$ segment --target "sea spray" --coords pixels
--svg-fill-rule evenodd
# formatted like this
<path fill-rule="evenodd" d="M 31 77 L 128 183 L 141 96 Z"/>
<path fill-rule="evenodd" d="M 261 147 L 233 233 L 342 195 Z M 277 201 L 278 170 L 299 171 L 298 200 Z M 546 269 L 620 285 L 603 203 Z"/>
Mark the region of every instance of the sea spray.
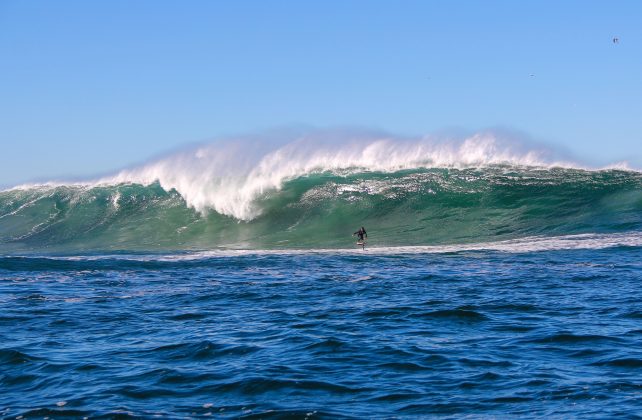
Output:
<path fill-rule="evenodd" d="M 408 169 L 429 168 L 464 168 L 494 165 L 510 165 L 548 167 L 555 166 L 573 166 L 568 163 L 551 161 L 545 158 L 550 153 L 544 150 L 524 150 L 519 143 L 510 143 L 490 133 L 478 134 L 459 140 L 438 139 L 430 137 L 414 138 L 396 138 L 389 136 L 321 132 L 291 137 L 286 136 L 279 141 L 261 142 L 252 137 L 220 142 L 181 152 L 139 167 L 125 171 L 98 181 L 106 184 L 135 183 L 147 185 L 157 181 L 166 190 L 177 190 L 189 205 L 201 213 L 210 210 L 245 221 L 255 219 L 263 210 L 254 201 L 264 193 L 281 189 L 284 182 L 303 176 L 327 172 L 335 175 L 364 172 L 391 172 Z"/>
<path fill-rule="evenodd" d="M 329 171 L 310 173 L 285 181 L 278 188 L 266 189 L 251 202 L 261 211 L 249 221 L 212 211 L 200 213 L 175 189 L 165 190 L 158 181 L 147 185 L 132 183 L 94 185 L 43 186 L 0 192 L 0 248 L 5 252 L 54 252 L 153 250 L 197 250 L 217 248 L 254 249 L 294 249 L 345 248 L 353 245 L 350 235 L 358 226 L 365 225 L 369 233 L 369 244 L 376 247 L 443 245 L 501 241 L 534 236 L 554 237 L 561 235 L 635 232 L 642 229 L 642 173 L 614 170 L 592 171 L 577 169 L 528 167 L 500 165 L 480 168 L 419 168 L 385 172 L 353 170 L 340 174 Z"/>

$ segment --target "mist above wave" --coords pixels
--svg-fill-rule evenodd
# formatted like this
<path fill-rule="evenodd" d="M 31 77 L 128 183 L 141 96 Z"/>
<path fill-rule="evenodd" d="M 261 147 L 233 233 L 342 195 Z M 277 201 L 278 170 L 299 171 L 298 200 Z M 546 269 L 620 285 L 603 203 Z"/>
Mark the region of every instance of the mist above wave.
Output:
<path fill-rule="evenodd" d="M 45 250 L 60 252 L 76 252 L 80 250 L 192 250 L 218 248 L 247 249 L 342 248 L 353 244 L 354 226 L 366 225 L 372 236 L 371 246 L 433 246 L 518 239 L 523 237 L 630 232 L 641 232 L 642 172 L 628 171 L 491 165 L 487 167 L 411 169 L 391 172 L 369 172 L 362 169 L 349 169 L 299 176 L 257 197 L 251 204 L 257 208 L 260 215 L 246 222 L 212 211 L 208 214 L 199 214 L 176 189 L 165 190 L 158 181 L 146 186 L 136 182 L 70 184 L 18 188 L 0 192 L 0 250 L 15 252 L 23 250 Z"/>
<path fill-rule="evenodd" d="M 146 185 L 159 182 L 162 188 L 179 192 L 188 205 L 200 212 L 214 211 L 242 220 L 252 220 L 261 214 L 262 209 L 256 202 L 257 198 L 268 191 L 279 190 L 286 181 L 310 174 L 326 172 L 345 174 L 366 171 L 387 172 L 419 168 L 461 168 L 497 165 L 526 166 L 573 166 L 572 164 L 551 160 L 551 151 L 541 148 L 529 148 L 519 142 L 505 139 L 491 132 L 479 133 L 462 139 L 444 139 L 433 137 L 410 138 L 332 130 L 322 130 L 295 135 L 285 134 L 268 138 L 263 136 L 234 138 L 223 140 L 181 151 L 140 166 L 121 171 L 115 175 L 101 179 L 97 183 L 135 183 Z"/>

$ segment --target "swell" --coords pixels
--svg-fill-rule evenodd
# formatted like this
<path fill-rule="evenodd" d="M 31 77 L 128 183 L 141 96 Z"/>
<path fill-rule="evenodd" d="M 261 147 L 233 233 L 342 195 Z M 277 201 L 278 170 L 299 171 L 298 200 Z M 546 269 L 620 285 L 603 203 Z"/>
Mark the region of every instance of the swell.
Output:
<path fill-rule="evenodd" d="M 285 181 L 279 188 L 266 189 L 250 202 L 259 211 L 251 220 L 243 220 L 214 211 L 199 212 L 178 190 L 163 188 L 158 181 L 147 185 L 131 183 L 88 185 L 56 185 L 13 189 L 0 192 L 0 252 L 41 252 L 190 250 L 221 247 L 249 249 L 350 247 L 354 243 L 351 233 L 362 224 L 368 228 L 370 244 L 376 246 L 411 246 L 489 242 L 536 236 L 555 236 L 588 233 L 618 233 L 642 230 L 642 173 L 614 170 L 593 171 L 565 168 L 548 168 L 496 165 L 479 168 L 420 168 L 391 171 L 314 172 Z"/>
<path fill-rule="evenodd" d="M 166 191 L 177 191 L 189 206 L 201 213 L 212 211 L 246 221 L 254 219 L 263 213 L 263 209 L 256 201 L 267 192 L 280 190 L 286 182 L 302 177 L 327 173 L 343 175 L 365 172 L 390 173 L 403 170 L 414 170 L 422 168 L 459 168 L 484 167 L 497 165 L 551 167 L 577 167 L 572 164 L 551 160 L 551 151 L 528 148 L 519 141 L 509 141 L 492 133 L 480 133 L 464 139 L 404 138 L 369 133 L 334 130 L 323 130 L 302 133 L 288 132 L 278 133 L 277 138 L 247 137 L 224 139 L 198 147 L 177 152 L 143 165 L 124 170 L 112 176 L 76 185 L 83 186 L 130 184 L 150 185 L 157 183 Z"/>

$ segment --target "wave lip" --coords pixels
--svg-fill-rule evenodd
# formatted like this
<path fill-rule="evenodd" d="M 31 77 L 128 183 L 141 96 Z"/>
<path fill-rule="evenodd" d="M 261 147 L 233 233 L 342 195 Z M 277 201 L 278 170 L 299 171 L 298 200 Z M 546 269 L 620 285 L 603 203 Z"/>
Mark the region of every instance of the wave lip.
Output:
<path fill-rule="evenodd" d="M 504 165 L 520 167 L 550 167 L 585 168 L 573 162 L 553 158 L 554 152 L 542 147 L 528 147 L 523 143 L 492 132 L 481 132 L 465 138 L 443 138 L 428 136 L 414 138 L 349 130 L 318 130 L 301 133 L 284 132 L 279 136 L 250 136 L 225 139 L 172 154 L 143 165 L 124 170 L 112 175 L 84 182 L 52 182 L 19 185 L 11 189 L 50 188 L 62 186 L 89 187 L 133 184 L 150 185 L 157 182 L 167 191 L 177 190 L 189 206 L 204 214 L 211 210 L 242 220 L 251 220 L 261 214 L 261 208 L 253 203 L 257 197 L 269 191 L 278 191 L 286 181 L 307 175 L 326 172 L 343 175 L 358 172 L 392 172 L 402 170 L 425 168 L 465 168 Z M 626 163 L 617 163 L 617 168 L 626 168 Z"/>
<path fill-rule="evenodd" d="M 319 135 L 306 135 L 272 145 L 258 144 L 253 140 L 218 143 L 179 153 L 141 167 L 123 171 L 114 176 L 97 181 L 106 184 L 135 183 L 147 185 L 157 181 L 166 190 L 176 190 L 182 195 L 188 204 L 201 213 L 210 210 L 242 220 L 252 220 L 261 214 L 261 210 L 253 201 L 264 192 L 281 189 L 285 181 L 316 173 L 330 172 L 336 174 L 344 174 L 364 171 L 385 172 L 422 168 L 461 168 L 500 165 L 545 167 L 558 166 L 574 166 L 570 163 L 549 161 L 545 159 L 546 151 L 524 150 L 501 140 L 489 133 L 474 135 L 461 141 L 439 141 L 433 138 L 403 139 L 384 137 L 344 136 L 324 132 Z"/>
<path fill-rule="evenodd" d="M 315 249 L 345 248 L 353 243 L 348 236 L 359 226 L 366 226 L 373 235 L 370 246 L 381 248 L 405 246 L 447 246 L 475 248 L 475 243 L 496 243 L 534 237 L 531 248 L 538 249 L 559 240 L 562 247 L 572 247 L 570 234 L 612 234 L 642 230 L 642 173 L 621 170 L 589 171 L 548 158 L 545 152 L 509 144 L 489 134 L 479 134 L 460 141 L 365 136 L 341 137 L 306 136 L 269 143 L 249 140 L 220 142 L 183 152 L 89 183 L 19 187 L 0 192 L 0 250 L 11 253 L 23 250 L 69 252 L 79 250 L 118 251 L 197 250 L 217 248 L 244 249 L 296 248 Z M 607 244 L 605 236 L 596 239 L 605 246 L 615 246 L 621 238 L 613 237 L 617 243 Z M 581 238 L 584 247 L 591 238 Z M 518 244 L 525 251 L 529 244 Z"/>

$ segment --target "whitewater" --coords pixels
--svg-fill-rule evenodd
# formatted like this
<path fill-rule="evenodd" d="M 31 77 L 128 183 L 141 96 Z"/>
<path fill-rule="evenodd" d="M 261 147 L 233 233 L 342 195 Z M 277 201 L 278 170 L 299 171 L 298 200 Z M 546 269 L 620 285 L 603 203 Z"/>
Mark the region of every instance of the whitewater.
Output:
<path fill-rule="evenodd" d="M 169 154 L 144 164 L 87 182 L 53 182 L 17 186 L 0 192 L 0 248 L 9 252 L 148 251 L 165 250 L 339 248 L 351 248 L 350 233 L 364 223 L 372 233 L 370 245 L 376 247 L 447 245 L 478 242 L 492 242 L 538 236 L 638 232 L 640 223 L 642 176 L 620 164 L 598 170 L 557 158 L 552 151 L 485 132 L 459 139 L 429 137 L 410 138 L 341 131 L 316 131 L 310 133 L 255 136 L 226 139 Z"/>
<path fill-rule="evenodd" d="M 238 139 L 204 147 L 185 153 L 181 153 L 140 168 L 121 172 L 115 176 L 98 181 L 112 185 L 126 182 L 147 185 L 157 181 L 166 190 L 177 190 L 189 205 L 202 212 L 212 209 L 221 214 L 232 216 L 241 220 L 252 220 L 260 214 L 261 210 L 252 204 L 255 199 L 268 191 L 281 189 L 284 182 L 303 176 L 327 172 L 338 174 L 357 173 L 361 171 L 378 172 L 392 172 L 407 169 L 438 167 L 450 167 L 457 168 L 503 164 L 529 166 L 545 166 L 539 153 L 531 151 L 521 152 L 501 143 L 492 136 L 476 135 L 461 142 L 440 142 L 430 138 L 414 139 L 384 138 L 340 135 L 333 133 L 300 136 L 286 141 L 259 143 L 260 140 Z"/>
<path fill-rule="evenodd" d="M 592 169 L 534 143 L 487 131 L 466 137 L 404 137 L 353 130 L 319 130 L 302 133 L 278 132 L 218 140 L 159 156 L 145 163 L 81 182 L 54 181 L 11 187 L 0 194 L 0 418 L 290 418 L 313 419 L 410 418 L 634 418 L 642 415 L 640 368 L 642 364 L 642 306 L 639 298 L 642 264 L 642 174 L 621 164 Z M 353 232 L 364 225 L 369 233 L 365 250 L 355 246 Z"/>

